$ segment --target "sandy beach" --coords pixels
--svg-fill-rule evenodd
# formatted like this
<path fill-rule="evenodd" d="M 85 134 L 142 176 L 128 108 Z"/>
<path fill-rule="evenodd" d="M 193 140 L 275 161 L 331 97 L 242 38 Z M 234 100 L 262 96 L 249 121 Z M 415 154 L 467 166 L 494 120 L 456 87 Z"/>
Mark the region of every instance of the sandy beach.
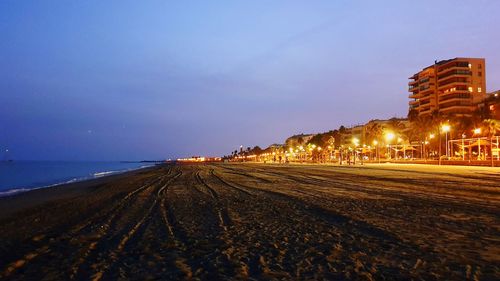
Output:
<path fill-rule="evenodd" d="M 17 280 L 36 279 L 57 280 L 200 279 L 208 280 L 257 279 L 289 280 L 300 279 L 361 280 L 500 280 L 500 170 L 494 168 L 383 164 L 349 167 L 310 165 L 234 164 L 171 164 L 74 184 L 39 190 L 0 199 L 0 279 Z"/>

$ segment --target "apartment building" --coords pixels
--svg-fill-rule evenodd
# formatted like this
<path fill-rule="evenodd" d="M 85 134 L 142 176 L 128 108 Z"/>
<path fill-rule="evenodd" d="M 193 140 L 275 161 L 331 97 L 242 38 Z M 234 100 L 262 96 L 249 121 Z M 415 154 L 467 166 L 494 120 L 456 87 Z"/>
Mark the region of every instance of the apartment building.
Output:
<path fill-rule="evenodd" d="M 417 112 L 419 116 L 428 115 L 435 111 L 437 111 L 443 114 L 462 116 L 470 116 L 477 109 L 476 105 L 486 97 L 486 76 L 485 59 L 481 58 L 456 58 L 448 60 L 437 61 L 432 65 L 427 67 L 410 77 L 409 88 L 410 96 L 409 109 Z"/>
<path fill-rule="evenodd" d="M 499 90 L 487 94 L 485 98 L 479 104 L 478 102 L 478 107 L 483 114 L 483 118 L 490 118 L 498 120 L 500 120 L 500 90 Z"/>

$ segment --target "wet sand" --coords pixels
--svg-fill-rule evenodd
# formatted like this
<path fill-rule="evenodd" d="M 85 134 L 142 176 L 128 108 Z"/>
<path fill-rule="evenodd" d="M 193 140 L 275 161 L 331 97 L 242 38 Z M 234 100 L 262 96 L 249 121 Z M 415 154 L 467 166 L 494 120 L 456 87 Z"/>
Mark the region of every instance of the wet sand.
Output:
<path fill-rule="evenodd" d="M 272 279 L 279 280 L 312 279 L 349 280 L 500 280 L 500 169 L 391 165 L 376 165 L 351 167 L 298 165 L 228 164 L 201 164 L 197 165 L 167 165 L 91 181 L 26 193 L 9 198 L 0 198 L 0 279 L 20 280 L 33 279 L 83 280 L 174 279 Z"/>

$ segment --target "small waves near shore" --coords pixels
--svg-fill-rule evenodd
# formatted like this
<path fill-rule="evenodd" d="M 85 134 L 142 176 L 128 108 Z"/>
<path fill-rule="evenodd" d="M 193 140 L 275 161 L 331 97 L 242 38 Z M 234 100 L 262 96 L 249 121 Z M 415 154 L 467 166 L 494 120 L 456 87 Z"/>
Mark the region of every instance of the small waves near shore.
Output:
<path fill-rule="evenodd" d="M 35 189 L 44 188 L 96 178 L 147 167 L 154 164 L 146 164 L 142 162 L 81 162 L 59 161 L 16 161 L 14 162 L 0 162 L 0 197 L 9 196 Z"/>

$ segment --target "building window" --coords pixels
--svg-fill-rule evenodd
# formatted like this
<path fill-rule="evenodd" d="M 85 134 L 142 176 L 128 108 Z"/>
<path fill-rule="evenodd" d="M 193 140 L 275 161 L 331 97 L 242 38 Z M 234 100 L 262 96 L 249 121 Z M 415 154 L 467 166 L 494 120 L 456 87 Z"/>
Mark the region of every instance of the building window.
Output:
<path fill-rule="evenodd" d="M 471 92 L 473 92 L 473 88 L 472 87 L 468 87 L 468 91 Z"/>
<path fill-rule="evenodd" d="M 482 65 L 480 64 L 478 64 L 478 69 L 482 69 Z"/>
<path fill-rule="evenodd" d="M 480 87 L 478 87 L 478 93 L 481 93 L 482 92 L 482 88 Z"/>
<path fill-rule="evenodd" d="M 478 73 L 479 78 L 480 77 L 482 76 L 482 72 L 480 70 Z"/>
<path fill-rule="evenodd" d="M 468 68 L 472 68 L 472 64 L 470 62 L 468 65 Z"/>

